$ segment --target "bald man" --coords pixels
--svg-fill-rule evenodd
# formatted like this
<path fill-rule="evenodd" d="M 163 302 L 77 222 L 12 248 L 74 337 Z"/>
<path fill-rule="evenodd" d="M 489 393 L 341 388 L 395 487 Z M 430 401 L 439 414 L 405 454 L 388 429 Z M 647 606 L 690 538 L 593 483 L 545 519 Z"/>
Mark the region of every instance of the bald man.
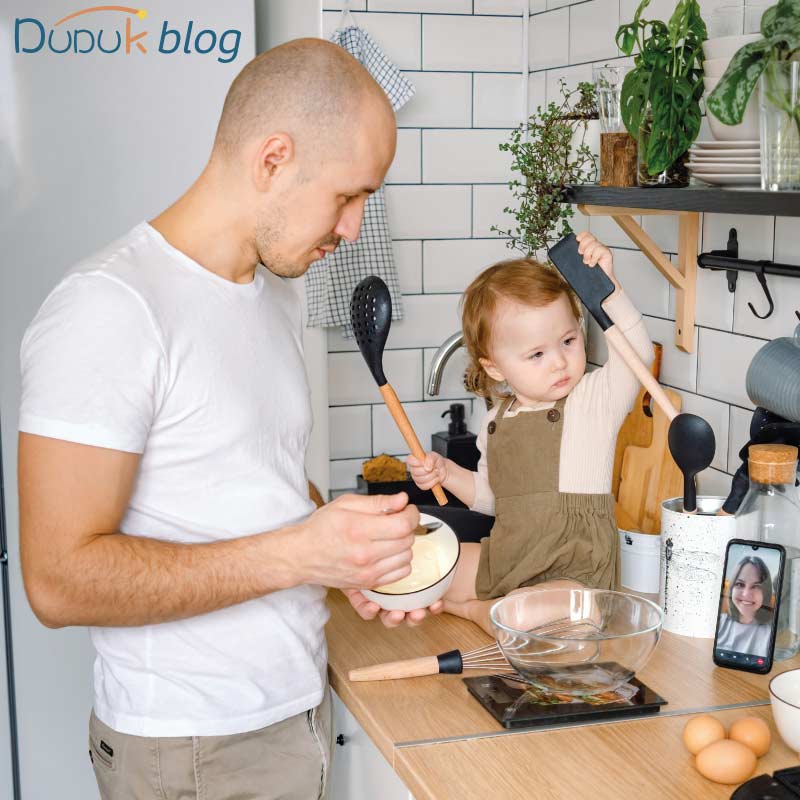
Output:
<path fill-rule="evenodd" d="M 387 97 L 360 64 L 342 49 L 320 40 L 298 40 L 266 52 L 245 66 L 228 91 L 209 163 L 192 187 L 172 206 L 74 267 L 47 298 L 23 338 L 19 454 L 21 555 L 26 591 L 35 614 L 46 626 L 88 625 L 97 652 L 89 749 L 103 800 L 198 798 L 319 798 L 325 793 L 331 730 L 324 632 L 326 586 L 343 588 L 364 619 L 379 613 L 357 590 L 408 575 L 417 512 L 404 497 L 345 496 L 313 512 L 303 461 L 312 421 L 302 352 L 300 304 L 288 282 L 340 243 L 357 239 L 366 198 L 379 188 L 395 153 L 396 125 Z M 405 615 L 383 614 L 384 624 L 397 625 Z M 417 624 L 427 612 L 419 609 L 406 620 Z"/>

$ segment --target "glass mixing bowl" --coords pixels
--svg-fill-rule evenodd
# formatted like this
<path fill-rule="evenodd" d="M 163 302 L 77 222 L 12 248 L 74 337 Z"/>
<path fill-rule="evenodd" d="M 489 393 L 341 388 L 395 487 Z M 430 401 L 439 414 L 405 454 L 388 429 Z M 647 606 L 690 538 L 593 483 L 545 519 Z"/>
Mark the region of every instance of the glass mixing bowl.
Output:
<path fill-rule="evenodd" d="M 664 612 L 655 603 L 631 594 L 599 589 L 540 589 L 507 595 L 490 608 L 490 619 L 500 648 L 512 666 L 536 687 L 549 692 L 571 695 L 584 695 L 612 691 L 628 681 L 648 660 L 660 638 Z"/>

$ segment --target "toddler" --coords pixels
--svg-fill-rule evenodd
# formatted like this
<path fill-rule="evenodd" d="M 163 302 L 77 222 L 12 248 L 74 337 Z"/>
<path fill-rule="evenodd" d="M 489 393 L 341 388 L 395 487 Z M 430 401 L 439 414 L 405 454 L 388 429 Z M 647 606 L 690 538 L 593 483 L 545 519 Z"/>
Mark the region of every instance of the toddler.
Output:
<path fill-rule="evenodd" d="M 605 367 L 587 373 L 584 339 L 580 325 L 580 309 L 575 296 L 556 270 L 528 258 L 498 263 L 486 270 L 469 285 L 462 300 L 462 327 L 469 360 L 466 382 L 471 391 L 495 402 L 482 424 L 477 443 L 482 455 L 476 472 L 469 471 L 436 453 L 426 453 L 424 461 L 409 455 L 407 461 L 413 480 L 423 490 L 439 483 L 473 510 L 496 516 L 491 535 L 480 542 L 462 544 L 461 557 L 443 609 L 474 621 L 491 634 L 488 611 L 495 599 L 523 587 L 550 588 L 580 586 L 615 589 L 618 575 L 618 535 L 610 490 L 617 433 L 639 390 L 637 379 L 611 347 Z M 652 360 L 652 346 L 642 319 L 614 277 L 612 252 L 586 231 L 577 237 L 585 264 L 603 269 L 616 287 L 603 307 L 646 364 Z"/>

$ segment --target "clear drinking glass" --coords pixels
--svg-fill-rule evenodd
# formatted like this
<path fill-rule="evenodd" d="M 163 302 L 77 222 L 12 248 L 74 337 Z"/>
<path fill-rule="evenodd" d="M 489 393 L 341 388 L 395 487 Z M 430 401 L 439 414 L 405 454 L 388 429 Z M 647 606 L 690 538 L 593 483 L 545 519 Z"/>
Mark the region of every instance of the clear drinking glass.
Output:
<path fill-rule="evenodd" d="M 719 6 L 712 11 L 707 23 L 708 38 L 715 38 L 740 35 L 759 32 L 761 18 L 764 12 L 773 3 L 769 2 L 759 2 L 757 3 L 748 3 L 728 4 Z"/>
<path fill-rule="evenodd" d="M 765 477 L 754 470 L 752 458 L 750 464 L 750 487 L 736 514 L 736 538 L 761 541 L 783 545 L 786 551 L 786 559 L 774 655 L 775 660 L 790 658 L 800 651 L 800 505 L 794 479 L 798 462 L 788 465 L 787 472 L 791 473 L 791 479 L 781 482 L 790 475 Z"/>
<path fill-rule="evenodd" d="M 622 85 L 626 74 L 630 71 L 631 67 L 627 66 L 606 66 L 593 68 L 593 78 L 597 94 L 597 102 L 602 133 L 617 133 L 626 131 L 621 116 L 621 97 Z"/>
<path fill-rule="evenodd" d="M 800 190 L 800 62 L 779 61 L 768 64 L 759 80 L 760 98 L 760 125 L 762 189 L 774 191 L 785 190 Z"/>

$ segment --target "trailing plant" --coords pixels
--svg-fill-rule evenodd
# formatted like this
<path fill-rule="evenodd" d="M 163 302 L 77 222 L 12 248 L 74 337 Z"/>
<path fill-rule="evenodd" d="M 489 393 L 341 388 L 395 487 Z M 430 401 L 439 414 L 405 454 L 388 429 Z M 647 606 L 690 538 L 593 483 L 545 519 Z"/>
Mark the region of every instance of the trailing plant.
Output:
<path fill-rule="evenodd" d="M 707 108 L 723 123 L 733 125 L 741 123 L 749 99 L 762 73 L 779 62 L 800 60 L 800 0 L 780 0 L 777 4 L 769 8 L 763 13 L 760 26 L 763 38 L 746 44 L 736 52 L 719 82 L 707 99 Z M 777 107 L 782 108 L 794 118 L 800 129 L 800 109 L 790 107 L 789 98 L 776 87 L 769 98 Z"/>
<path fill-rule="evenodd" d="M 686 152 L 699 133 L 701 121 L 700 100 L 703 94 L 702 42 L 708 37 L 697 0 L 680 0 L 668 22 L 642 19 L 641 15 L 651 0 L 642 0 L 631 23 L 619 27 L 615 41 L 624 54 L 630 56 L 636 51 L 633 70 L 625 76 L 621 93 L 621 115 L 626 128 L 634 138 L 638 138 L 643 122 L 651 127 L 645 153 L 639 154 L 646 163 L 650 175 L 657 175 L 667 169 Z"/>
<path fill-rule="evenodd" d="M 558 104 L 551 101 L 544 110 L 540 106 L 527 122 L 511 132 L 510 141 L 500 145 L 500 150 L 512 153 L 512 170 L 521 176 L 509 182 L 509 187 L 519 204 L 517 208 L 505 207 L 504 212 L 514 216 L 518 225 L 509 231 L 493 226 L 493 230 L 510 238 L 509 246 L 530 254 L 545 251 L 550 244 L 573 231 L 568 221 L 575 214 L 571 205 L 562 203 L 564 188 L 570 184 L 593 182 L 597 174 L 597 158 L 586 143 L 588 121 L 598 118 L 594 85 L 584 81 L 570 91 L 562 79 L 560 83 L 561 100 Z"/>

